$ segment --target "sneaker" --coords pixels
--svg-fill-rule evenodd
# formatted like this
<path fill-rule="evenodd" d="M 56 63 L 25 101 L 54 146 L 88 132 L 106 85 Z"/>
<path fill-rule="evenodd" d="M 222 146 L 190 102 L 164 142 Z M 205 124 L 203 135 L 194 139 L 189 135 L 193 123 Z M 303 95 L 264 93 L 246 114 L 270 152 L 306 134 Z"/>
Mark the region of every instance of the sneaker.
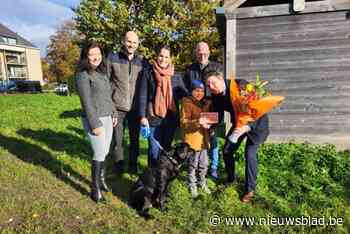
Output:
<path fill-rule="evenodd" d="M 213 179 L 217 180 L 218 178 L 217 170 L 216 169 L 212 169 L 210 175 Z"/>
<path fill-rule="evenodd" d="M 198 193 L 197 187 L 190 187 L 190 190 L 192 198 L 194 198 L 198 197 L 199 194 Z"/>
<path fill-rule="evenodd" d="M 203 184 L 201 187 L 203 191 L 207 194 L 211 194 L 211 192 L 207 185 L 208 184 Z"/>

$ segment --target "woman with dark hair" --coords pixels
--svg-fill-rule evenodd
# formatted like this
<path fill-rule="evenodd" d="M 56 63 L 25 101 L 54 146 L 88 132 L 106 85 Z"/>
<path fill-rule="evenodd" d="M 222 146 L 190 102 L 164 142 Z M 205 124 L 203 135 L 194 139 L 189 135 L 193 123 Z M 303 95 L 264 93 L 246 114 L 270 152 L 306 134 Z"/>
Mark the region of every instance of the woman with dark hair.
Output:
<path fill-rule="evenodd" d="M 76 82 L 83 113 L 82 118 L 83 125 L 92 147 L 94 155 L 93 156 L 91 170 L 92 181 L 91 188 L 91 197 L 94 201 L 99 202 L 104 200 L 101 190 L 110 191 L 105 182 L 105 167 L 104 163 L 106 155 L 108 154 L 112 137 L 113 127 L 118 123 L 114 115 L 115 112 L 111 97 L 111 88 L 107 73 L 106 66 L 103 60 L 103 56 L 101 51 L 101 47 L 95 43 L 91 42 L 86 44 L 82 50 L 76 78 Z"/>
<path fill-rule="evenodd" d="M 150 134 L 148 138 L 149 145 L 148 152 L 148 165 L 152 167 L 156 165 L 160 150 L 169 150 L 177 125 L 178 127 L 179 121 L 177 103 L 185 96 L 187 96 L 187 92 L 181 76 L 175 74 L 174 67 L 171 62 L 171 56 L 170 47 L 163 45 L 157 47 L 156 52 L 157 56 L 155 61 L 150 68 L 145 70 L 141 79 L 139 101 L 139 113 L 141 118 L 140 121 L 141 126 L 150 128 Z"/>

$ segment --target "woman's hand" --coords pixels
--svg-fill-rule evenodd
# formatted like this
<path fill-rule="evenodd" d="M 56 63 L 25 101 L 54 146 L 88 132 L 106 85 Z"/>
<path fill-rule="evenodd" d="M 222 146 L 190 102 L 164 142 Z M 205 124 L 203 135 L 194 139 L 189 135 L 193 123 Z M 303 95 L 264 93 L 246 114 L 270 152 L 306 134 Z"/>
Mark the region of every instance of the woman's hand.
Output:
<path fill-rule="evenodd" d="M 92 133 L 97 136 L 98 136 L 102 133 L 103 129 L 102 127 L 97 127 L 99 128 L 92 129 Z"/>
<path fill-rule="evenodd" d="M 143 117 L 142 117 L 140 121 L 140 124 L 144 126 L 149 126 L 149 123 L 147 118 Z"/>
<path fill-rule="evenodd" d="M 113 117 L 112 120 L 113 127 L 115 127 L 118 123 L 117 118 L 115 117 Z"/>

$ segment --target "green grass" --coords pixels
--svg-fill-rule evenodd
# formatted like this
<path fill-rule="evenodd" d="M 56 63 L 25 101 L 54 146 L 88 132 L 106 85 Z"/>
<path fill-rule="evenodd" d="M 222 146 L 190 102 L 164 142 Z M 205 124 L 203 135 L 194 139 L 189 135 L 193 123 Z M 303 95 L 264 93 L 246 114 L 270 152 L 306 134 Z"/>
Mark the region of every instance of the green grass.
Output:
<path fill-rule="evenodd" d="M 192 200 L 186 184 L 186 170 L 172 183 L 169 201 L 165 213 L 152 208 L 153 220 L 145 220 L 127 205 L 128 191 L 131 185 L 138 177 L 126 174 L 118 178 L 113 172 L 109 160 L 107 182 L 112 185 L 113 191 L 106 194 L 107 202 L 103 204 L 95 204 L 89 197 L 91 150 L 83 132 L 80 117 L 80 104 L 77 96 L 65 97 L 49 94 L 0 96 L 0 233 L 185 233 L 328 233 L 332 232 L 343 233 L 350 233 L 350 152 L 337 152 L 331 144 L 323 146 L 291 143 L 287 144 L 266 144 L 259 150 L 259 168 L 258 185 L 255 200 L 250 204 L 243 204 L 238 200 L 243 191 L 244 179 L 244 161 L 241 148 L 238 154 L 238 182 L 233 186 L 226 188 L 221 185 L 222 181 L 216 182 L 209 180 L 209 186 L 213 192 L 210 196 L 202 194 L 198 199 Z M 233 225 L 225 224 L 225 217 L 250 217 L 266 219 L 273 217 L 308 217 L 328 221 L 329 217 L 338 218 L 343 221 L 343 225 Z M 147 144 L 142 139 L 140 163 L 143 170 L 147 165 L 146 154 Z M 209 220 L 212 215 L 221 216 L 221 223 L 216 226 L 210 225 Z M 222 169 L 220 175 L 224 176 Z"/>

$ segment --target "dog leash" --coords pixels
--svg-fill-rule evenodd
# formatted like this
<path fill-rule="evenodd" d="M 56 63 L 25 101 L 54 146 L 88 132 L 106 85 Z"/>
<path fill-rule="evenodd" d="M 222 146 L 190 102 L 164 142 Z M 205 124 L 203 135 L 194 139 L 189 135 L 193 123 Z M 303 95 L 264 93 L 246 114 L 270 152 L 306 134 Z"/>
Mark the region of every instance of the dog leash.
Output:
<path fill-rule="evenodd" d="M 158 141 L 155 141 L 155 144 L 159 147 L 161 151 L 163 151 L 168 159 L 175 165 L 179 165 L 179 162 L 177 161 L 172 157 L 168 155 L 167 151 L 165 151 L 163 147 L 162 147 Z"/>
<path fill-rule="evenodd" d="M 164 149 L 160 144 L 158 141 L 154 141 L 154 142 L 157 146 L 157 148 L 158 146 L 160 150 L 166 153 L 167 153 Z"/>

